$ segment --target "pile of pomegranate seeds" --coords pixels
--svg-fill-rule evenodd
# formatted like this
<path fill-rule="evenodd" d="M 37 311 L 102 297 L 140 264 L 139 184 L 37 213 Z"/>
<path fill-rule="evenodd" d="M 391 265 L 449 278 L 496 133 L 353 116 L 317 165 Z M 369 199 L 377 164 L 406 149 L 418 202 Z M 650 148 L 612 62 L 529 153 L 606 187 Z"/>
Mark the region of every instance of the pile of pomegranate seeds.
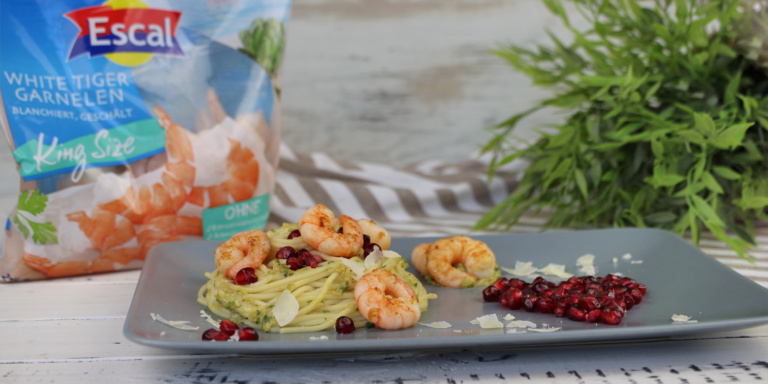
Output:
<path fill-rule="evenodd" d="M 571 278 L 558 284 L 548 281 L 542 277 L 536 277 L 531 284 L 517 278 L 500 278 L 482 291 L 484 302 L 498 302 L 503 307 L 513 310 L 522 309 L 526 311 L 553 314 L 558 317 L 566 317 L 574 321 L 600 322 L 611 325 L 619 324 L 627 311 L 640 302 L 646 293 L 646 286 L 630 278 L 609 274 L 603 277 L 584 276 Z"/>
<path fill-rule="evenodd" d="M 344 334 L 348 334 L 354 332 L 356 328 L 352 319 L 346 316 L 341 316 L 336 320 L 335 329 L 337 333 Z"/>
<path fill-rule="evenodd" d="M 258 341 L 259 337 L 257 331 L 250 327 L 245 327 L 241 328 L 233 322 L 225 319 L 220 322 L 219 329 L 212 328 L 205 331 L 202 336 L 202 340 L 207 341 L 226 341 L 230 340 L 243 341 Z"/>
<path fill-rule="evenodd" d="M 285 260 L 285 262 L 293 271 L 309 266 L 307 267 L 315 268 L 323 261 L 322 257 L 314 255 L 305 249 L 302 249 L 297 252 L 292 246 L 286 246 L 279 249 L 276 254 L 276 258 Z"/>

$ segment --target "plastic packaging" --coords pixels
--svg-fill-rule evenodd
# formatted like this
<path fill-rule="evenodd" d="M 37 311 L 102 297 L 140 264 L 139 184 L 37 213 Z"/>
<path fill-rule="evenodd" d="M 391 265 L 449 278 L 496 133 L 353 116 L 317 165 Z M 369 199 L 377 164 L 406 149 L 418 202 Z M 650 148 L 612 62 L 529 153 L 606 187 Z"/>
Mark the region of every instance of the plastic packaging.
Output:
<path fill-rule="evenodd" d="M 280 142 L 279 77 L 291 4 L 289 0 L 238 0 L 178 1 L 130 0 L 90 1 L 0 0 L 0 121 L 14 155 L 21 180 L 18 205 L 8 218 L 0 265 L 0 276 L 4 282 L 140 268 L 150 247 L 163 242 L 194 239 L 223 240 L 242 230 L 264 227 L 269 213 L 269 200 L 274 188 Z"/>

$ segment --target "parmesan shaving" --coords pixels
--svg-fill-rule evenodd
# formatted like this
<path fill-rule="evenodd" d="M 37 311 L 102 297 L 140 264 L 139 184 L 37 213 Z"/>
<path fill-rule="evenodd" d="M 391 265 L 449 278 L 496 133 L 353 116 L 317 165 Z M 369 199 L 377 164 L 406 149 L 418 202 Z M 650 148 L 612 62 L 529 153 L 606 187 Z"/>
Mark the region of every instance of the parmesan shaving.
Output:
<path fill-rule="evenodd" d="M 475 325 L 480 325 L 480 327 L 486 329 L 502 328 L 505 326 L 498 319 L 497 314 L 490 314 L 486 315 L 476 318 L 470 322 Z"/>
<path fill-rule="evenodd" d="M 330 339 L 327 337 L 329 336 L 323 335 L 322 336 L 316 337 L 311 336 L 309 337 L 310 341 L 322 341 Z"/>
<path fill-rule="evenodd" d="M 220 327 L 220 322 L 219 322 L 215 320 L 203 310 L 200 311 L 201 317 L 202 317 L 210 324 L 218 328 Z"/>
<path fill-rule="evenodd" d="M 365 271 L 365 266 L 363 262 L 359 262 L 349 259 L 341 258 L 341 262 L 351 270 L 355 275 L 355 280 L 359 280 L 364 275 Z"/>
<path fill-rule="evenodd" d="M 527 330 L 522 330 L 518 328 L 511 328 L 506 331 L 507 334 L 525 333 L 527 333 Z"/>
<path fill-rule="evenodd" d="M 534 323 L 530 321 L 524 320 L 517 320 L 509 322 L 506 326 L 509 328 L 537 328 L 537 324 Z"/>
<path fill-rule="evenodd" d="M 696 320 L 692 320 L 691 316 L 677 314 L 673 314 L 671 318 L 673 322 L 678 323 L 695 323 L 698 321 Z"/>
<path fill-rule="evenodd" d="M 273 315 L 279 326 L 284 326 L 288 324 L 297 316 L 299 309 L 299 304 L 296 298 L 288 290 L 284 290 L 278 299 L 272 311 Z"/>
<path fill-rule="evenodd" d="M 591 254 L 585 254 L 577 259 L 576 264 L 577 266 L 581 266 L 592 265 L 594 264 L 595 255 Z"/>
<path fill-rule="evenodd" d="M 561 327 L 547 327 L 545 328 L 537 328 L 535 329 L 531 328 L 528 330 L 532 331 L 537 332 L 543 332 L 541 333 L 548 332 L 552 332 L 561 330 Z"/>
<path fill-rule="evenodd" d="M 510 314 L 506 314 L 503 318 L 503 319 L 508 321 L 516 319 L 514 318 L 516 317 Z"/>
<path fill-rule="evenodd" d="M 628 260 L 632 259 L 632 255 L 629 253 L 627 253 L 622 256 L 622 259 L 627 260 Z"/>
<path fill-rule="evenodd" d="M 526 262 L 516 261 L 514 269 L 506 268 L 501 266 L 501 269 L 510 274 L 520 276 L 527 276 L 533 274 L 539 270 L 533 266 L 533 262 Z"/>
<path fill-rule="evenodd" d="M 182 330 L 187 330 L 191 331 L 200 329 L 196 326 L 187 325 L 191 322 L 187 321 L 176 321 L 168 320 L 159 315 L 154 313 L 150 313 L 152 319 L 159 322 L 174 328 Z"/>
<path fill-rule="evenodd" d="M 438 322 L 426 323 L 422 323 L 418 322 L 418 324 L 432 328 L 437 328 L 441 329 L 446 328 L 450 328 L 452 325 L 450 323 L 443 321 L 436 321 Z"/>
<path fill-rule="evenodd" d="M 394 251 L 390 250 L 384 250 L 383 252 L 383 256 L 386 258 L 398 258 L 402 257 L 400 254 Z"/>
<path fill-rule="evenodd" d="M 568 278 L 574 275 L 565 271 L 565 265 L 551 263 L 538 271 L 544 274 L 555 276 L 561 278 Z"/>
<path fill-rule="evenodd" d="M 365 257 L 364 262 L 365 270 L 369 271 L 375 269 L 378 263 L 383 259 L 384 255 L 382 251 L 378 248 L 374 248 L 374 250 Z"/>

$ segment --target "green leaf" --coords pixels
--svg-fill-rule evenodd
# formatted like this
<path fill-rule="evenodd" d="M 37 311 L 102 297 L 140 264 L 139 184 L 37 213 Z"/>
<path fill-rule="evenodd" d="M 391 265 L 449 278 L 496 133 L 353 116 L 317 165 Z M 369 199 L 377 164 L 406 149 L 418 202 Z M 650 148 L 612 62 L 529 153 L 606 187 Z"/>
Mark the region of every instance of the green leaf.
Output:
<path fill-rule="evenodd" d="M 574 179 L 584 199 L 587 199 L 589 195 L 588 192 L 587 182 L 583 172 L 581 169 L 576 168 L 574 171 Z"/>
<path fill-rule="evenodd" d="M 709 115 L 701 113 L 694 113 L 694 128 L 699 131 L 703 135 L 709 137 L 715 136 L 716 132 L 715 124 L 713 120 Z"/>
<path fill-rule="evenodd" d="M 718 148 L 734 150 L 737 147 L 742 145 L 745 133 L 748 129 L 754 125 L 753 123 L 743 123 L 741 124 L 735 124 L 720 132 L 710 141 L 711 144 Z"/>
<path fill-rule="evenodd" d="M 741 179 L 741 175 L 733 170 L 727 166 L 713 166 L 713 172 L 717 175 L 728 180 L 737 180 Z"/>

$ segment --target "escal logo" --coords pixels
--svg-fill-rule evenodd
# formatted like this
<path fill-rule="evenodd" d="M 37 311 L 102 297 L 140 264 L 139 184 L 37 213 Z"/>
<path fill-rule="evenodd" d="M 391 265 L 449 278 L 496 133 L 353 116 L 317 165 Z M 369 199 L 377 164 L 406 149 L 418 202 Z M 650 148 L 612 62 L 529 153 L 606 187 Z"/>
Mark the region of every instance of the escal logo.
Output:
<path fill-rule="evenodd" d="M 65 14 L 80 30 L 71 48 L 68 61 L 87 53 L 91 57 L 103 55 L 111 61 L 124 66 L 136 66 L 145 63 L 155 54 L 175 55 L 184 56 L 176 38 L 176 30 L 182 13 L 177 11 L 150 8 L 140 0 L 110 0 L 99 6 L 83 8 Z"/>

